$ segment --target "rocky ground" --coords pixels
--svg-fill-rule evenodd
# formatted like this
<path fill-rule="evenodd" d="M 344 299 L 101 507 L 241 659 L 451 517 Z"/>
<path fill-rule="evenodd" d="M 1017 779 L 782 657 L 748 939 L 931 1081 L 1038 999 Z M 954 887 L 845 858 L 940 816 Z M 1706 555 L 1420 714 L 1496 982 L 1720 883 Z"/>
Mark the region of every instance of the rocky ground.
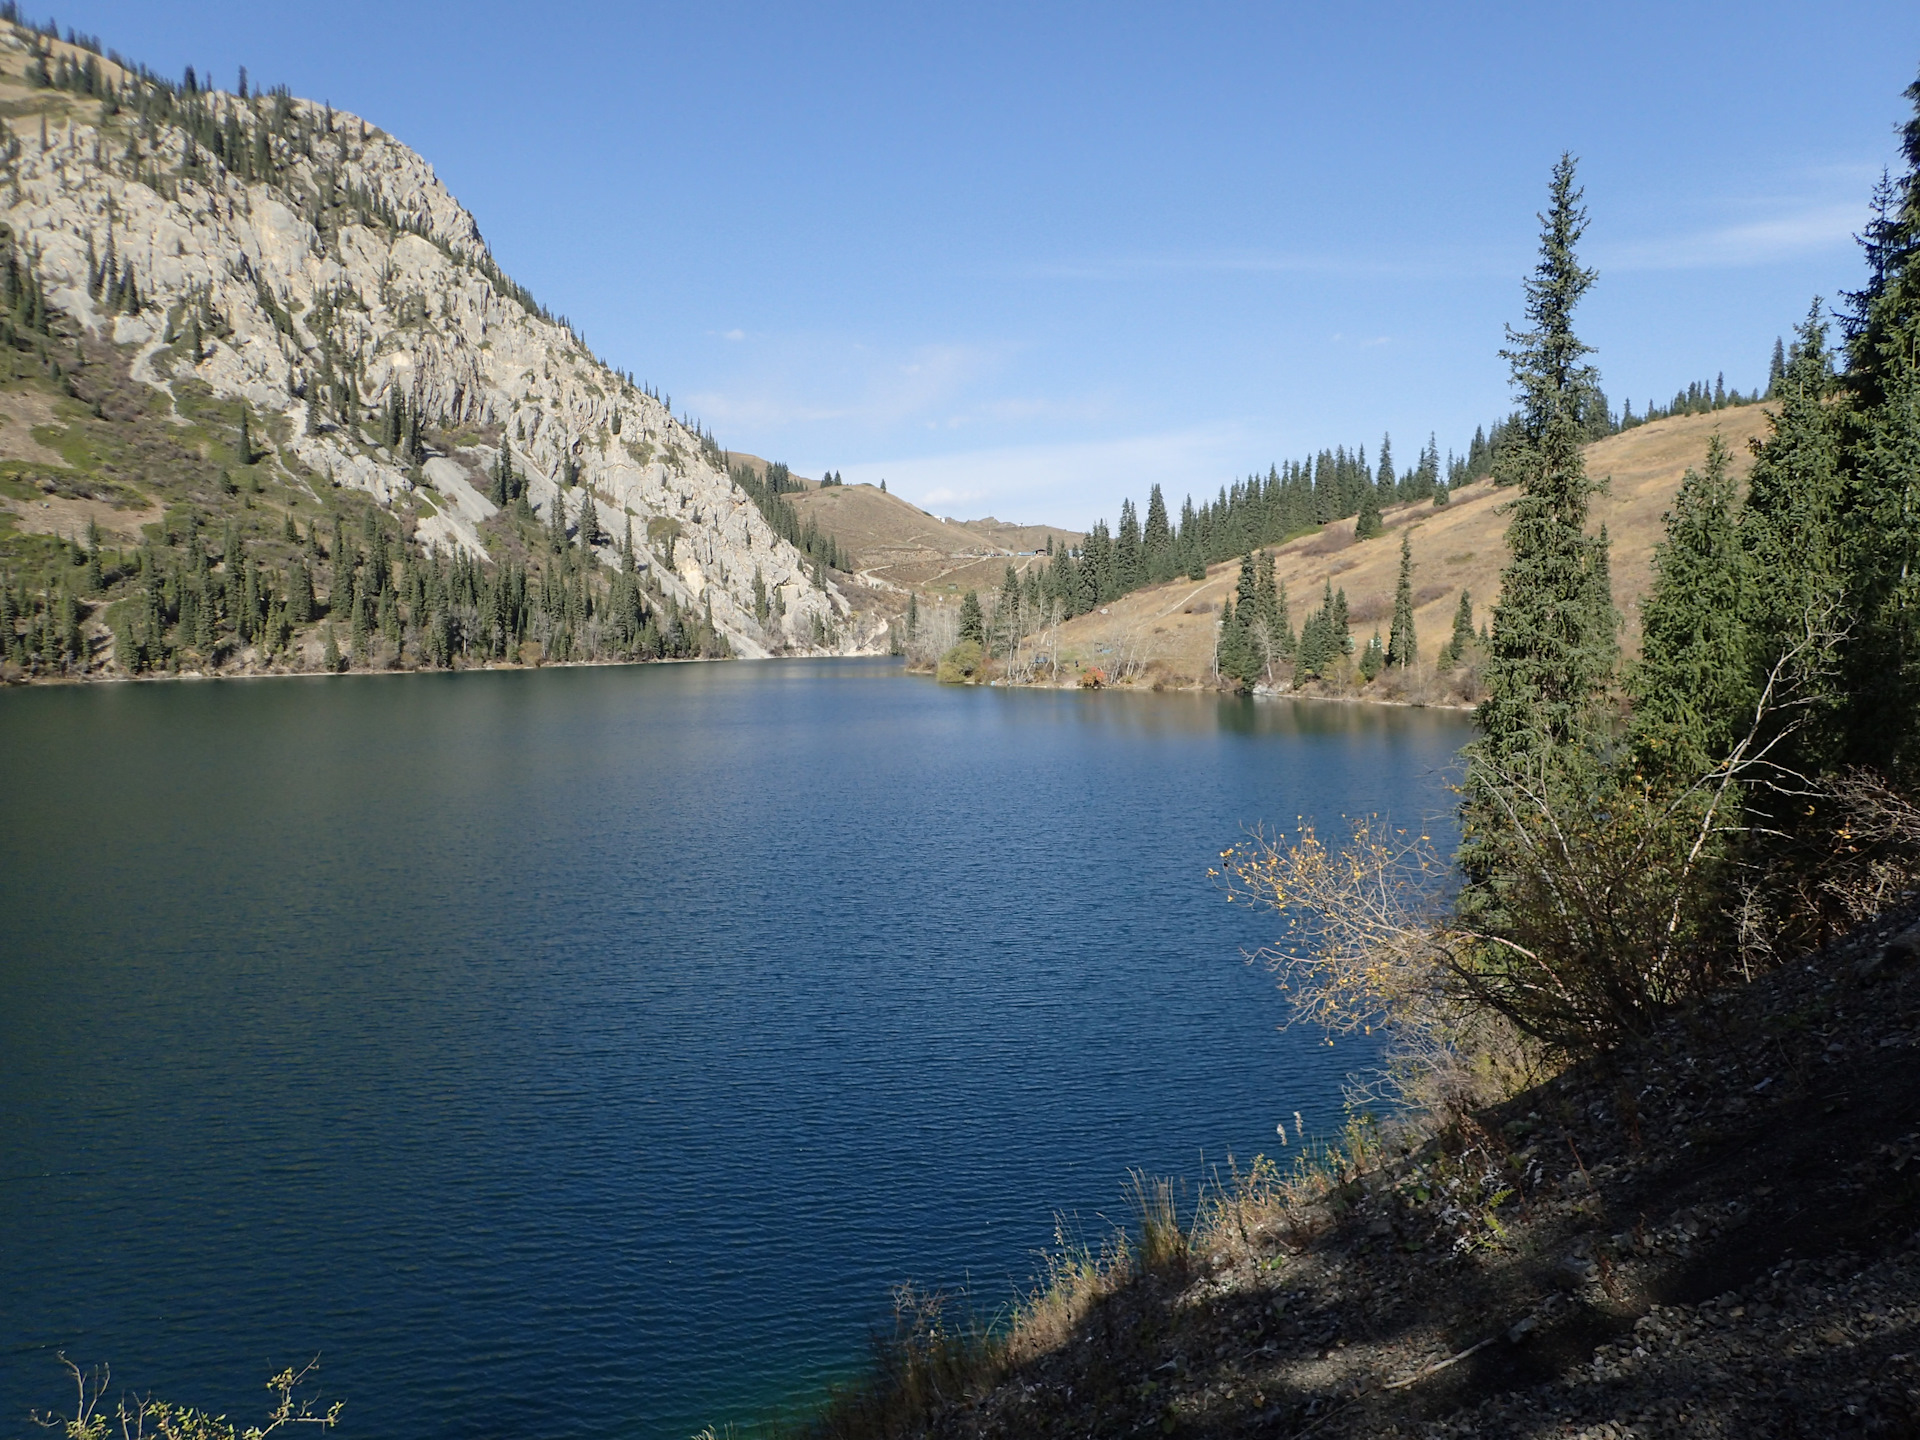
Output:
<path fill-rule="evenodd" d="M 1179 1267 L 1133 1281 L 1095 1304 L 1068 1343 L 1024 1363 L 988 1392 L 940 1411 L 924 1433 L 951 1436 L 1289 1435 L 1432 1437 L 1582 1437 L 1920 1435 L 1920 965 L 1911 909 L 1672 1021 L 1643 1046 L 1573 1070 L 1424 1146 L 1391 1155 L 1305 1209 L 1295 1207 Z"/>

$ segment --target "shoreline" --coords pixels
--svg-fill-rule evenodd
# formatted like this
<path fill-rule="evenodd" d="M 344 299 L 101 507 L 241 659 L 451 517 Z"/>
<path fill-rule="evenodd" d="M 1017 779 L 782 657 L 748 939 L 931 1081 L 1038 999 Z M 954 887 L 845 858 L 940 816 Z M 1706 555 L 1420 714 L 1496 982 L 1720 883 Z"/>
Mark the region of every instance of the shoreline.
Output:
<path fill-rule="evenodd" d="M 467 664 L 447 667 L 398 666 L 387 668 L 351 668 L 332 672 L 322 669 L 240 669 L 212 672 L 197 669 L 133 675 L 106 671 L 54 676 L 34 676 L 0 680 L 0 691 L 133 684 L 311 679 L 385 678 L 428 675 L 450 676 L 465 673 L 533 673 L 547 669 L 602 668 L 636 668 L 645 666 L 750 663 L 780 660 L 812 660 L 888 658 L 882 655 L 858 654 L 831 655 L 692 656 L 642 660 L 599 659 L 574 661 L 546 661 L 531 665 L 512 663 Z"/>
<path fill-rule="evenodd" d="M 1477 702 L 1440 699 L 1412 699 L 1399 696 L 1319 693 L 1310 691 L 1264 687 L 1242 692 L 1200 682 L 1181 685 L 1112 683 L 1090 686 L 1074 681 L 1012 681 L 1000 676 L 987 680 L 962 682 L 963 687 L 1126 693 L 1210 695 L 1221 698 L 1241 698 L 1257 702 L 1286 701 L 1306 701 L 1452 711 L 1472 715 L 1478 708 Z M 928 679 L 936 679 L 934 668 L 908 664 L 906 673 Z"/>

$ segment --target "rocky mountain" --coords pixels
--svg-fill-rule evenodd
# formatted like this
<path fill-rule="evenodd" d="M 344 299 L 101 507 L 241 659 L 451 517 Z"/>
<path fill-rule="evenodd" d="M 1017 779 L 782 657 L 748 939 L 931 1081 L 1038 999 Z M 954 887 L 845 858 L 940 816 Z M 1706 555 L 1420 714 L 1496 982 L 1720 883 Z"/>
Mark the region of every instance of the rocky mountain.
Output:
<path fill-rule="evenodd" d="M 637 573 L 644 603 L 696 614 L 735 656 L 859 650 L 875 640 L 835 576 L 779 535 L 755 500 L 730 477 L 718 444 L 601 360 L 497 266 L 475 222 L 422 157 L 365 119 L 284 93 L 234 94 L 163 80 L 115 56 L 14 23 L 0 25 L 5 221 L 54 321 L 36 342 L 57 379 L 68 347 L 79 364 L 119 369 L 179 425 L 193 420 L 188 396 L 239 405 L 244 466 L 262 460 L 285 487 L 291 536 L 308 493 L 323 510 L 340 508 L 335 496 L 363 495 L 424 553 L 484 570 L 512 551 L 510 519 L 530 534 L 563 534 L 607 570 Z M 67 376 L 68 396 L 89 399 Z"/>

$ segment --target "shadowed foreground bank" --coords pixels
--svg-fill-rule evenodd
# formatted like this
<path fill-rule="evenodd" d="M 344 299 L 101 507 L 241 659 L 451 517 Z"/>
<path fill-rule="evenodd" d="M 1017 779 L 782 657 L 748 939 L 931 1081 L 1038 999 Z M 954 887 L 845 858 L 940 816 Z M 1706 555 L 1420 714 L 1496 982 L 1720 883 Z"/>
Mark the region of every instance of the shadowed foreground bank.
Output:
<path fill-rule="evenodd" d="M 1010 1343 L 964 1345 L 923 1328 L 886 1355 L 890 1383 L 849 1395 L 804 1433 L 825 1436 L 1273 1435 L 1360 1436 L 1802 1436 L 1920 1434 L 1920 1250 L 1920 1066 L 1920 970 L 1912 912 L 1891 914 L 1820 953 L 1676 1016 L 1648 1041 L 1571 1070 L 1408 1151 L 1389 1145 L 1334 1157 L 1335 1174 L 1322 1187 L 1250 1185 L 1179 1235 L 1153 1230 L 1104 1285 L 1064 1275 L 1051 1311 L 1036 1305 Z"/>

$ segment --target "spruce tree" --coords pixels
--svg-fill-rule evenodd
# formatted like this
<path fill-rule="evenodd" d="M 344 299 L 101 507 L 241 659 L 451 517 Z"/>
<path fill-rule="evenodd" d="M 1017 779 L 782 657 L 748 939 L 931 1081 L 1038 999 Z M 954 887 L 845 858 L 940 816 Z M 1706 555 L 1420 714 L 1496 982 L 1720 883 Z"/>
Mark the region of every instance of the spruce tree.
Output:
<path fill-rule="evenodd" d="M 1518 489 L 1506 535 L 1509 555 L 1494 616 L 1485 675 L 1488 692 L 1476 715 L 1481 732 L 1473 759 L 1498 766 L 1582 736 L 1593 706 L 1610 679 L 1618 632 L 1609 601 L 1600 609 L 1597 579 L 1605 570 L 1600 544 L 1584 534 L 1593 485 L 1584 468 L 1585 402 L 1597 373 L 1582 360 L 1591 351 L 1573 334 L 1572 313 L 1596 277 L 1577 260 L 1576 247 L 1587 223 L 1571 155 L 1564 155 L 1553 170 L 1549 209 L 1542 219 L 1539 263 L 1525 285 L 1528 330 L 1508 330 L 1507 357 L 1521 408 L 1498 456 L 1497 474 Z"/>
<path fill-rule="evenodd" d="M 1150 488 L 1146 519 L 1143 527 L 1141 541 L 1146 558 L 1149 579 L 1156 581 L 1170 578 L 1172 571 L 1171 561 L 1167 556 L 1173 539 L 1161 486 L 1156 482 Z"/>
<path fill-rule="evenodd" d="M 1734 516 L 1735 493 L 1726 446 L 1717 432 L 1710 439 L 1704 470 L 1687 470 L 1665 522 L 1665 536 L 1655 549 L 1653 586 L 1641 604 L 1643 635 L 1641 656 L 1629 676 L 1627 688 L 1633 704 L 1631 739 L 1636 763 L 1648 778 L 1685 787 L 1727 756 L 1748 721 L 1755 700 L 1745 621 L 1750 572 Z"/>
<path fill-rule="evenodd" d="M 1817 300 L 1798 330 L 1792 357 L 1771 389 L 1775 406 L 1766 438 L 1757 445 L 1738 521 L 1741 544 L 1753 580 L 1745 592 L 1744 623 L 1750 639 L 1751 684 L 1757 687 L 1793 646 L 1805 643 L 1811 627 L 1824 638 L 1844 615 L 1846 603 L 1840 527 L 1843 492 L 1840 419 L 1833 400 L 1837 385 L 1826 344 L 1827 329 Z M 1837 760 L 1836 709 L 1843 702 L 1835 685 L 1826 684 L 1801 728 L 1778 758 L 1792 768 L 1812 772 Z M 1834 669 L 1834 642 L 1823 638 L 1803 667 L 1813 674 Z"/>
<path fill-rule="evenodd" d="M 1907 780 L 1920 773 L 1920 81 L 1904 92 L 1915 108 L 1900 136 L 1907 173 L 1880 188 L 1864 239 L 1869 272 L 1866 287 L 1850 296 L 1843 440 L 1846 478 L 1843 554 L 1855 627 L 1848 646 L 1848 695 L 1845 720 L 1847 758 Z"/>
<path fill-rule="evenodd" d="M 1402 669 L 1411 668 L 1417 659 L 1417 641 L 1415 631 L 1410 531 L 1403 531 L 1400 561 L 1389 637 L 1385 654 L 1386 663 Z"/>
<path fill-rule="evenodd" d="M 1456 664 L 1465 657 L 1467 651 L 1475 642 L 1471 597 L 1469 592 L 1463 589 L 1455 616 L 1451 636 L 1446 653 L 1451 662 Z"/>
<path fill-rule="evenodd" d="M 977 592 L 969 589 L 962 598 L 959 615 L 958 638 L 961 642 L 971 641 L 984 646 L 986 642 L 984 619 Z"/>
<path fill-rule="evenodd" d="M 1383 523 L 1378 492 L 1371 484 L 1362 490 L 1355 526 L 1354 536 L 1357 541 L 1370 539 L 1382 534 Z"/>
<path fill-rule="evenodd" d="M 1376 678 L 1382 668 L 1389 663 L 1389 651 L 1383 648 L 1377 627 L 1362 653 L 1358 668 L 1363 680 L 1369 682 Z"/>

